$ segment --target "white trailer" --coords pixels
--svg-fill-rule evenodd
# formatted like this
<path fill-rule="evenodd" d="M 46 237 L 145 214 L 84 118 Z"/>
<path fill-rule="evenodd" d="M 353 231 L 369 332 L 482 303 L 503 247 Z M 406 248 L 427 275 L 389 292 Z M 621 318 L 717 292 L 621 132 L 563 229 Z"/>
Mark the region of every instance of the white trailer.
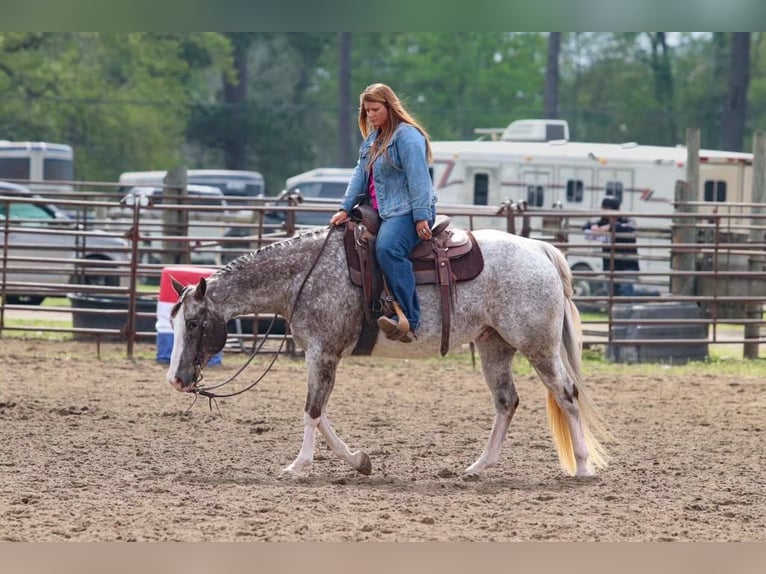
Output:
<path fill-rule="evenodd" d="M 621 199 L 621 211 L 636 217 L 639 228 L 644 231 L 666 230 L 666 239 L 658 241 L 668 244 L 676 181 L 686 179 L 687 151 L 685 147 L 644 146 L 633 143 L 613 144 L 574 142 L 564 140 L 542 141 L 433 141 L 432 148 L 434 157 L 433 180 L 440 204 L 500 206 L 504 202 L 525 202 L 528 207 L 545 209 L 560 208 L 565 212 L 599 210 L 603 197 L 610 195 Z M 698 202 L 737 203 L 750 201 L 752 194 L 752 154 L 702 149 L 699 154 L 699 177 Z M 580 257 L 573 250 L 568 256 L 570 265 L 574 270 L 597 271 L 601 269 L 600 257 Z M 648 261 L 641 269 L 657 272 L 668 269 L 667 261 L 654 264 L 659 248 L 640 241 Z M 505 229 L 506 221 L 498 217 L 485 224 Z M 570 243 L 584 241 L 583 236 L 569 234 Z M 587 220 L 585 216 L 580 221 L 569 219 L 572 227 Z M 506 136 L 514 133 L 512 123 L 505 131 Z M 643 214 L 668 217 L 640 218 Z"/>
<path fill-rule="evenodd" d="M 35 192 L 56 191 L 71 191 L 73 187 L 71 182 L 74 178 L 74 166 L 73 149 L 70 145 L 55 143 L 0 140 L 0 180 L 6 180 L 24 185 Z"/>

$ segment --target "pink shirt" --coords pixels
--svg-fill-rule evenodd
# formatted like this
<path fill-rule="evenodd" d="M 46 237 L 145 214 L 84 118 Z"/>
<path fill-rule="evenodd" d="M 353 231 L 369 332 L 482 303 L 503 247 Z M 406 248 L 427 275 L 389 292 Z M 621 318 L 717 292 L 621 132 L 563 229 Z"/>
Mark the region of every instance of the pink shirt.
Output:
<path fill-rule="evenodd" d="M 378 211 L 378 203 L 375 188 L 374 179 L 372 170 L 370 174 L 369 185 L 369 193 L 371 200 L 371 204 L 374 209 Z"/>

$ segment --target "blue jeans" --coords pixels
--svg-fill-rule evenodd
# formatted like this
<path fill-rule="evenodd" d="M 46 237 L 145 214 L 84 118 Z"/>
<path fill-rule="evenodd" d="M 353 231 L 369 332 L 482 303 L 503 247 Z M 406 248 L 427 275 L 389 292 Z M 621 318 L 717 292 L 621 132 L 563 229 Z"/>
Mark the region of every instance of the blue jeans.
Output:
<path fill-rule="evenodd" d="M 411 331 L 418 329 L 420 317 L 419 303 L 415 289 L 415 280 L 412 263 L 409 259 L 410 252 L 420 242 L 416 229 L 411 213 L 382 220 L 376 239 L 376 255 L 382 272 L 394 298 L 400 305 L 410 324 Z M 429 225 L 434 224 L 431 218 Z"/>

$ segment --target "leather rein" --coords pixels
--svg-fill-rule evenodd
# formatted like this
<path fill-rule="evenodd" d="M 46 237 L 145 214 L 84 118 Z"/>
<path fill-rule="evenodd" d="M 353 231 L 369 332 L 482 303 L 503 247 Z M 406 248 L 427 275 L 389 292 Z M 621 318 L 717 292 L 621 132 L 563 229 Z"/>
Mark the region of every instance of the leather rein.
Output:
<path fill-rule="evenodd" d="M 243 393 L 255 387 L 266 375 L 270 371 L 280 354 L 288 336 L 288 329 L 286 329 L 279 346 L 272 359 L 261 375 L 252 383 L 240 390 L 227 393 L 214 393 L 213 390 L 221 388 L 235 380 L 253 360 L 264 344 L 271 332 L 277 318 L 276 313 L 272 319 L 265 335 L 260 343 L 253 349 L 245 362 L 231 377 L 220 383 L 211 386 L 197 387 L 196 383 L 202 381 L 202 368 L 199 357 L 201 356 L 202 336 L 198 344 L 199 348 L 196 359 L 195 372 L 199 375 L 199 379 L 195 382 L 195 386 L 191 391 L 196 395 L 193 404 L 189 407 L 191 410 L 199 395 L 209 398 L 211 411 L 214 399 L 232 397 Z M 302 293 L 308 279 L 311 275 L 325 249 L 331 234 L 337 226 L 331 225 L 327 234 L 320 248 L 300 286 L 287 320 L 287 326 L 289 326 L 296 310 Z"/>

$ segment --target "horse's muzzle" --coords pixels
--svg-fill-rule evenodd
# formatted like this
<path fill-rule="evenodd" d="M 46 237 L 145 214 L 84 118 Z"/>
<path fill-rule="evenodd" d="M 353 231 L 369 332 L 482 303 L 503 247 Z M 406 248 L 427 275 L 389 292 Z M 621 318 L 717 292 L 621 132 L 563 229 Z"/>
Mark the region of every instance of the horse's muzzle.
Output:
<path fill-rule="evenodd" d="M 193 372 L 189 372 L 184 369 L 180 369 L 173 373 L 169 370 L 167 374 L 167 378 L 172 387 L 181 392 L 195 392 L 199 383 L 203 379 L 202 370 L 199 366 L 195 366 Z"/>
<path fill-rule="evenodd" d="M 171 385 L 178 391 L 183 392 L 190 392 L 194 386 L 194 382 L 185 382 L 178 378 L 176 378 L 171 381 Z"/>

